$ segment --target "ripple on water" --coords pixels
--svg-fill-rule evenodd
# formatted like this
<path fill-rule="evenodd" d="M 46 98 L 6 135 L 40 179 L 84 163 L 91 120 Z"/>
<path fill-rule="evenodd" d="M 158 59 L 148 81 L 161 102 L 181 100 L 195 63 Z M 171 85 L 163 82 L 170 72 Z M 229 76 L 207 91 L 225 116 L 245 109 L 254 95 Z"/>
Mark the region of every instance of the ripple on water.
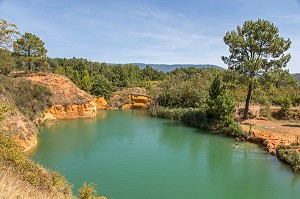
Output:
<path fill-rule="evenodd" d="M 239 142 L 235 141 L 231 138 L 217 137 L 217 136 L 209 140 L 208 148 L 211 149 L 216 150 L 221 152 L 230 151 L 234 157 L 243 157 L 248 156 L 246 157 L 254 159 L 261 158 L 266 158 L 266 154 L 260 146 L 256 144 L 247 142 Z M 225 142 L 224 139 L 228 139 Z"/>

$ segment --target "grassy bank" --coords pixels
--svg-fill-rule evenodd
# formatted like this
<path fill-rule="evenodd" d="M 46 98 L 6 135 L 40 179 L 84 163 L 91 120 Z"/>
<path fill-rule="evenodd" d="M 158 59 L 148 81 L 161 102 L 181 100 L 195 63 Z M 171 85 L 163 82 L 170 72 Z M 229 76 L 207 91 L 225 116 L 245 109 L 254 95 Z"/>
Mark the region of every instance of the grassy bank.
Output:
<path fill-rule="evenodd" d="M 161 107 L 157 106 L 159 107 L 154 107 L 150 109 L 149 110 L 149 114 L 154 117 L 167 118 L 165 119 L 177 120 L 181 121 L 185 123 L 197 126 L 206 130 L 209 130 L 216 131 L 222 134 L 230 136 L 238 137 L 243 139 L 247 139 L 249 135 L 249 134 L 245 132 L 242 130 L 237 122 L 230 123 L 230 124 L 225 122 L 219 121 L 211 118 L 207 115 L 205 110 L 196 108 L 171 108 Z"/>
<path fill-rule="evenodd" d="M 277 157 L 289 165 L 290 165 L 293 170 L 297 172 L 300 172 L 300 154 L 298 150 L 299 149 L 299 145 L 293 145 L 291 146 L 278 146 L 276 150 Z"/>
<path fill-rule="evenodd" d="M 0 189 L 1 197 L 6 198 L 18 198 L 19 195 L 22 198 L 72 198 L 72 193 L 71 189 L 72 187 L 67 181 L 64 176 L 54 171 L 48 170 L 39 165 L 35 164 L 32 160 L 28 158 L 26 154 L 22 152 L 21 148 L 12 140 L 11 136 L 1 132 L 0 135 L 0 171 L 1 175 L 0 180 Z"/>

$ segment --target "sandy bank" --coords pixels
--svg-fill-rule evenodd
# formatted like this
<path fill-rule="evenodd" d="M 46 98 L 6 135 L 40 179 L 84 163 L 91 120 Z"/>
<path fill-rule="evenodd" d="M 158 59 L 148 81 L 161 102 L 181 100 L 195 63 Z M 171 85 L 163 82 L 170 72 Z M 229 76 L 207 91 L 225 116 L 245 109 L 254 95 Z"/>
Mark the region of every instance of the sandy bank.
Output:
<path fill-rule="evenodd" d="M 291 122 L 287 121 L 270 120 L 258 119 L 250 119 L 239 122 L 243 129 L 248 132 L 251 131 L 253 136 L 250 139 L 250 141 L 257 142 L 264 144 L 268 153 L 275 155 L 276 153 L 276 148 L 280 145 L 290 145 L 296 143 L 300 141 L 300 123 Z M 300 148 L 298 150 L 300 153 Z"/>

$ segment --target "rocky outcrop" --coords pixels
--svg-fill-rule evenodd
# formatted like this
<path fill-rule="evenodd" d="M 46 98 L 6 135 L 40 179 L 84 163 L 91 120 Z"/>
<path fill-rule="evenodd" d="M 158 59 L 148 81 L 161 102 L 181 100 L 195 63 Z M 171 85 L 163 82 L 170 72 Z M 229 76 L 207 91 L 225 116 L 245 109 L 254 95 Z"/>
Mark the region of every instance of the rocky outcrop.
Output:
<path fill-rule="evenodd" d="M 5 133 L 11 135 L 18 145 L 22 147 L 24 151 L 27 151 L 32 148 L 37 144 L 37 135 L 38 131 L 35 125 L 27 118 L 20 112 L 9 102 L 5 96 L 1 95 L 0 96 L 0 105 L 1 103 L 0 110 L 1 114 L 0 121 L 0 133 Z"/>
<path fill-rule="evenodd" d="M 85 117 L 95 117 L 97 110 L 96 104 L 93 100 L 93 97 L 86 92 L 80 89 L 66 77 L 61 75 L 55 74 L 43 73 L 45 74 L 32 74 L 26 77 L 30 81 L 41 84 L 49 88 L 52 93 L 51 101 L 53 105 L 45 111 L 45 117 L 42 119 L 69 119 Z"/>
<path fill-rule="evenodd" d="M 141 95 L 137 95 L 131 94 L 127 97 L 129 98 L 129 103 L 122 105 L 122 109 L 148 109 L 151 103 L 151 98 L 149 96 Z"/>
<path fill-rule="evenodd" d="M 110 100 L 111 106 L 114 107 L 124 109 L 148 109 L 152 102 L 151 98 L 147 93 L 145 88 L 141 88 L 135 87 L 137 88 L 128 88 L 115 92 Z"/>
<path fill-rule="evenodd" d="M 49 120 L 56 119 L 70 119 L 82 117 L 94 117 L 96 116 L 96 112 L 97 110 L 95 102 L 91 101 L 91 102 L 81 105 L 55 105 L 46 110 L 45 113 L 44 119 L 51 119 Z"/>
<path fill-rule="evenodd" d="M 14 117 L 10 118 L 10 123 L 9 121 L 6 127 L 11 133 L 13 130 L 14 134 L 14 137 L 13 137 L 16 143 L 23 148 L 24 151 L 27 151 L 31 149 L 36 146 L 37 142 L 37 135 L 38 131 L 36 127 L 33 123 L 23 116 L 21 115 L 15 115 Z"/>
<path fill-rule="evenodd" d="M 94 103 L 95 102 L 97 110 L 102 110 L 109 109 L 109 107 L 110 107 L 108 103 L 104 97 L 99 97 L 97 98 L 93 98 Z"/>

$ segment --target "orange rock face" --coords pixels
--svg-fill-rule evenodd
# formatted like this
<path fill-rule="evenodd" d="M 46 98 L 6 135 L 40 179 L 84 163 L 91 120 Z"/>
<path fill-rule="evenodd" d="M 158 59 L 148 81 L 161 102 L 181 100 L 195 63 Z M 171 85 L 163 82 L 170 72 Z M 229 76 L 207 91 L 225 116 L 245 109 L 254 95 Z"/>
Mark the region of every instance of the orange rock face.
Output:
<path fill-rule="evenodd" d="M 95 102 L 92 101 L 88 103 L 81 105 L 64 105 L 66 106 L 60 105 L 55 105 L 51 107 L 45 111 L 45 118 L 43 119 L 71 119 L 85 117 L 95 117 L 96 115 L 97 110 Z"/>
<path fill-rule="evenodd" d="M 1 122 L 0 126 L 2 131 L 11 134 L 16 143 L 23 148 L 24 151 L 27 151 L 32 148 L 37 144 L 37 135 L 38 131 L 35 125 L 19 112 L 18 113 L 14 112 L 15 113 L 10 113 L 6 115 L 5 119 Z"/>
<path fill-rule="evenodd" d="M 108 108 L 109 106 L 105 98 L 104 97 L 100 97 L 98 98 L 93 98 L 93 100 L 96 104 L 97 111 L 98 110 L 104 110 Z"/>
<path fill-rule="evenodd" d="M 64 76 L 56 74 L 51 74 L 45 73 L 47 74 L 32 74 L 25 78 L 36 83 L 38 83 L 48 87 L 53 95 L 51 99 L 53 105 L 45 111 L 45 117 L 42 119 L 69 119 L 85 117 L 95 117 L 97 110 L 96 104 L 93 100 L 92 96 L 86 92 L 80 89 L 73 83 L 69 79 Z"/>
<path fill-rule="evenodd" d="M 132 94 L 128 95 L 128 103 L 126 103 L 122 105 L 122 109 L 148 109 L 151 103 L 151 98 L 147 96 L 141 95 L 135 95 Z"/>
<path fill-rule="evenodd" d="M 151 98 L 146 96 L 135 96 L 133 95 L 131 96 L 132 108 L 139 109 L 148 109 L 151 102 Z"/>
<path fill-rule="evenodd" d="M 132 105 L 130 104 L 124 104 L 123 106 L 122 104 L 122 109 L 131 109 L 132 107 Z"/>

